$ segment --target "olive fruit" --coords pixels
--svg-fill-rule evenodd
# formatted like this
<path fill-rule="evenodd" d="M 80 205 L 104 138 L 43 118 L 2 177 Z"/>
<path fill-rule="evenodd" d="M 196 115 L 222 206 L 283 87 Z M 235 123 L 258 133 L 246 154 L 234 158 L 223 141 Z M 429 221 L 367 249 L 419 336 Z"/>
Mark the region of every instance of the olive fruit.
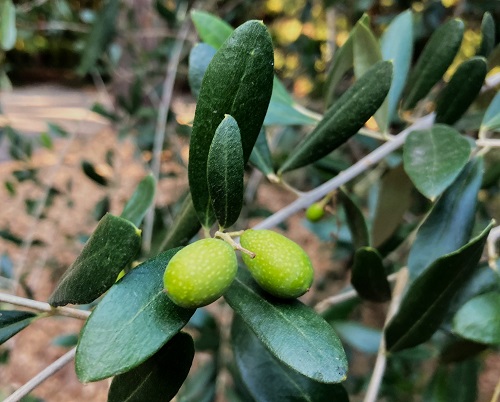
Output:
<path fill-rule="evenodd" d="M 269 230 L 246 230 L 240 238 L 242 247 L 256 254 L 254 259 L 244 253 L 242 257 L 244 262 L 248 267 L 253 277 L 262 288 L 274 296 L 282 298 L 296 298 L 308 291 L 311 286 L 314 274 L 310 259 L 303 249 L 298 245 L 284 236 Z"/>
<path fill-rule="evenodd" d="M 164 284 L 167 294 L 172 301 L 181 307 L 190 308 L 197 308 L 211 303 L 220 297 L 234 280 L 237 270 L 237 258 L 232 246 L 222 240 L 211 238 L 197 241 L 183 248 L 174 255 L 168 264 L 164 276 Z"/>
<path fill-rule="evenodd" d="M 309 221 L 314 222 L 316 222 L 323 218 L 324 214 L 324 208 L 322 204 L 320 203 L 312 203 L 306 210 L 306 217 Z"/>

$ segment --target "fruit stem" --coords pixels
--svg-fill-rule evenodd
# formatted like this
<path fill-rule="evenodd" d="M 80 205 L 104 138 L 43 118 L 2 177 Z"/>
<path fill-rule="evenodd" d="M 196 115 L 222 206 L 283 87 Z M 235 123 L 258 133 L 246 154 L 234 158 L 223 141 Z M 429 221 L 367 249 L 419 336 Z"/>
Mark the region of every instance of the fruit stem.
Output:
<path fill-rule="evenodd" d="M 233 247 L 233 249 L 238 250 L 250 256 L 251 259 L 255 258 L 255 253 L 251 252 L 251 251 L 244 248 L 233 240 L 232 236 L 237 236 L 241 235 L 244 231 L 225 233 L 221 231 L 217 231 L 214 235 L 215 238 L 219 238 L 225 241 Z"/>

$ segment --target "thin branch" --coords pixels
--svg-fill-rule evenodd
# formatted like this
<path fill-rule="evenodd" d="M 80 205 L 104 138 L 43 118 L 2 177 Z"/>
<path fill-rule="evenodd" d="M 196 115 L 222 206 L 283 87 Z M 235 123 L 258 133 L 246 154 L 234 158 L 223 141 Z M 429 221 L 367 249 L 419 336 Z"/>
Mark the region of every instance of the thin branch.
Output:
<path fill-rule="evenodd" d="M 0 293 L 0 302 L 11 304 L 36 310 L 38 311 L 47 312 L 53 315 L 57 315 L 75 318 L 85 320 L 90 316 L 91 312 L 67 307 L 53 307 L 47 303 L 29 299 L 4 293 Z"/>
<path fill-rule="evenodd" d="M 341 293 L 327 298 L 317 303 L 315 307 L 314 307 L 317 312 L 321 314 L 322 313 L 332 306 L 339 304 L 355 298 L 359 295 L 355 289 L 352 289 Z M 386 279 L 390 282 L 393 282 L 397 280 L 399 270 L 398 272 L 389 275 Z"/>
<path fill-rule="evenodd" d="M 500 147 L 500 139 L 495 139 L 481 138 L 477 140 L 476 141 L 476 145 L 480 147 Z"/>
<path fill-rule="evenodd" d="M 23 397 L 27 395 L 40 384 L 60 370 L 66 365 L 74 359 L 76 352 L 76 348 L 75 347 L 48 366 L 3 401 L 6 402 L 16 402 L 20 401 Z"/>
<path fill-rule="evenodd" d="M 153 146 L 152 165 L 151 167 L 154 178 L 158 181 L 160 172 L 161 156 L 165 135 L 168 111 L 170 107 L 175 80 L 183 46 L 189 31 L 190 26 L 189 19 L 185 18 L 187 11 L 187 7 L 184 11 L 184 21 L 182 26 L 179 31 L 171 57 L 167 65 L 166 76 L 163 85 L 162 97 L 158 114 Z M 153 226 L 155 213 L 153 203 L 146 216 L 143 233 L 143 248 L 147 254 L 151 246 Z"/>
<path fill-rule="evenodd" d="M 385 339 L 382 335 L 377 356 L 373 372 L 364 400 L 364 402 L 376 402 L 379 391 L 383 378 L 387 361 Z M 403 293 L 407 283 L 409 275 L 408 269 L 405 267 L 398 271 L 392 298 L 385 321 L 385 327 L 390 320 L 391 320 L 398 310 L 403 296 Z"/>
<path fill-rule="evenodd" d="M 497 264 L 498 254 L 496 250 L 496 244 L 500 236 L 500 225 L 491 230 L 489 236 L 488 234 L 487 243 L 488 263 L 490 267 L 495 271 L 497 271 Z"/>
<path fill-rule="evenodd" d="M 347 169 L 315 189 L 305 193 L 287 206 L 256 225 L 254 229 L 268 229 L 276 226 L 295 213 L 305 208 L 324 197 L 327 194 L 345 184 L 367 170 L 403 145 L 407 137 L 412 131 L 421 129 L 430 128 L 434 122 L 435 114 L 432 113 L 419 119 L 414 123 L 399 134 L 394 136 L 392 140 L 388 141 Z"/>

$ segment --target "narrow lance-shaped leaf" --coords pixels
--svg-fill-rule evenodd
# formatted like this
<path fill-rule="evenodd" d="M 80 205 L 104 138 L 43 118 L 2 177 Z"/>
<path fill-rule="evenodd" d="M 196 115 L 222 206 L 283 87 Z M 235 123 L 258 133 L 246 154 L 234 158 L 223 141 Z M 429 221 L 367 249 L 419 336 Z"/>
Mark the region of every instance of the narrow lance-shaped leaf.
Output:
<path fill-rule="evenodd" d="M 495 38 L 496 34 L 495 27 L 495 22 L 490 12 L 486 12 L 483 17 L 481 27 L 481 35 L 482 33 L 481 43 L 477 53 L 478 56 L 488 57 L 494 48 L 495 44 Z"/>
<path fill-rule="evenodd" d="M 490 103 L 483 117 L 481 124 L 481 130 L 492 130 L 496 129 L 500 127 L 500 92 L 498 92 Z"/>
<path fill-rule="evenodd" d="M 369 18 L 367 18 L 355 25 L 353 36 L 353 60 L 354 72 L 357 79 L 361 78 L 373 65 L 382 60 L 382 55 L 379 43 L 369 26 Z M 380 130 L 383 132 L 387 131 L 389 121 L 388 118 L 388 108 L 387 97 L 375 114 L 374 117 Z"/>
<path fill-rule="evenodd" d="M 393 19 L 381 38 L 381 49 L 384 60 L 392 60 L 394 68 L 392 83 L 387 99 L 388 105 L 388 118 L 390 122 L 394 118 L 406 81 L 411 64 L 413 49 L 413 20 L 411 10 L 407 10 Z"/>
<path fill-rule="evenodd" d="M 445 125 L 435 125 L 430 129 L 412 132 L 406 139 L 404 147 L 404 167 L 406 172 L 420 192 L 428 198 L 433 199 L 440 194 L 453 183 L 467 162 L 471 153 L 471 149 L 469 141 L 453 128 Z"/>
<path fill-rule="evenodd" d="M 1 48 L 6 51 L 11 50 L 14 46 L 16 42 L 17 33 L 16 24 L 16 12 L 14 4 L 11 0 L 4 0 L 1 7 L 0 16 L 0 28 Z"/>
<path fill-rule="evenodd" d="M 403 221 L 403 216 L 408 209 L 410 205 L 412 198 L 413 185 L 404 170 L 402 164 L 388 171 L 382 178 L 378 192 L 377 201 L 371 230 L 373 247 L 378 247 L 391 237 Z"/>
<path fill-rule="evenodd" d="M 237 122 L 232 116 L 227 115 L 217 128 L 208 154 L 207 173 L 209 194 L 211 198 L 214 211 L 220 226 L 222 229 L 227 228 L 235 223 L 239 216 L 243 202 L 244 182 L 244 163 L 240 132 Z"/>
<path fill-rule="evenodd" d="M 382 331 L 381 330 L 369 327 L 354 321 L 335 321 L 331 324 L 339 336 L 344 343 L 361 352 L 374 355 L 378 353 L 379 348 L 382 335 Z"/>
<path fill-rule="evenodd" d="M 251 278 L 249 272 L 240 269 L 238 276 L 224 296 L 229 305 L 237 312 L 260 340 L 273 355 L 283 363 L 303 375 L 317 381 L 327 383 L 336 383 L 346 380 L 347 360 L 341 343 L 334 331 L 326 321 L 312 310 L 296 300 L 285 301 L 271 297 L 263 291 L 258 286 Z"/>
<path fill-rule="evenodd" d="M 280 169 L 281 173 L 302 167 L 312 163 L 327 155 L 344 143 L 362 127 L 365 123 L 380 107 L 390 88 L 392 75 L 392 63 L 384 61 L 376 64 L 334 103 L 325 114 L 323 119 L 316 127 L 291 153 Z"/>
<path fill-rule="evenodd" d="M 454 251 L 465 245 L 470 237 L 472 232 L 476 210 L 477 198 L 482 179 L 483 163 L 482 159 L 476 158 L 469 162 L 452 185 L 445 191 L 433 207 L 418 230 L 416 238 L 409 253 L 408 266 L 411 278 L 415 278 L 438 258 Z"/>
<path fill-rule="evenodd" d="M 361 298 L 375 302 L 384 302 L 391 299 L 391 291 L 389 283 L 387 279 L 387 273 L 383 264 L 382 258 L 376 249 L 369 247 L 362 247 L 356 251 L 352 269 L 351 282 Z"/>
<path fill-rule="evenodd" d="M 461 44 L 464 30 L 464 25 L 461 20 L 455 19 L 449 21 L 438 28 L 432 35 L 421 54 L 408 80 L 404 105 L 404 109 L 411 109 L 423 98 L 428 94 L 431 89 L 441 78 L 451 64 L 457 53 Z"/>
<path fill-rule="evenodd" d="M 152 402 L 162 402 L 172 400 L 177 393 L 182 385 L 188 374 L 194 357 L 194 345 L 193 340 L 190 335 L 182 332 L 176 335 L 156 353 L 142 364 L 127 372 L 114 377 L 109 390 L 108 398 L 108 402 L 141 402 L 145 401 Z"/>
<path fill-rule="evenodd" d="M 75 364 L 77 376 L 81 382 L 96 381 L 126 372 L 141 364 L 154 354 L 186 325 L 195 310 L 178 307 L 169 299 L 163 288 L 163 275 L 168 262 L 179 249 L 174 249 L 165 252 L 135 268 L 113 286 L 94 310 L 82 330 L 77 348 Z"/>
<path fill-rule="evenodd" d="M 340 189 L 339 192 L 339 199 L 344 209 L 348 226 L 351 233 L 354 249 L 370 245 L 370 236 L 366 222 L 362 212 L 359 207 L 349 196 L 344 190 Z"/>
<path fill-rule="evenodd" d="M 460 64 L 460 65 L 445 88 L 443 90 L 439 96 L 436 107 L 436 123 L 454 124 L 467 110 L 479 93 L 487 73 L 487 64 L 485 59 L 481 57 L 474 57 Z"/>
<path fill-rule="evenodd" d="M 356 31 L 356 27 L 360 24 L 363 24 L 369 22 L 369 18 L 367 14 L 363 14 L 351 32 L 347 40 L 335 53 L 327 77 L 325 87 L 326 87 L 325 94 L 325 105 L 327 109 L 332 105 L 335 98 L 335 91 L 344 74 L 353 66 L 353 54 L 354 42 L 353 37 Z"/>
<path fill-rule="evenodd" d="M 81 163 L 82 169 L 85 175 L 96 183 L 103 186 L 107 186 L 108 184 L 108 180 L 103 176 L 97 172 L 93 164 L 87 160 L 83 160 Z"/>
<path fill-rule="evenodd" d="M 167 236 L 162 243 L 160 248 L 162 251 L 177 247 L 186 245 L 198 232 L 201 226 L 192 202 L 191 196 L 188 195 L 181 206 L 180 211 L 176 216 L 175 220 L 169 229 Z"/>
<path fill-rule="evenodd" d="M 122 218 L 107 213 L 101 220 L 74 263 L 70 266 L 60 280 L 49 299 L 49 303 L 53 306 L 61 306 L 69 303 L 78 304 L 86 304 L 90 303 L 99 297 L 114 284 L 119 273 L 135 257 L 141 246 L 141 231 L 130 222 Z"/>
<path fill-rule="evenodd" d="M 204 74 L 209 64 L 216 52 L 216 49 L 209 45 L 204 43 L 201 43 L 194 46 L 190 51 L 189 58 L 188 79 L 191 91 L 195 98 L 198 98 Z"/>
<path fill-rule="evenodd" d="M 77 70 L 78 74 L 83 75 L 87 74 L 95 65 L 99 58 L 111 41 L 114 35 L 115 31 L 116 20 L 118 15 L 121 2 L 117 0 L 107 0 L 103 5 L 102 9 L 97 14 L 95 21 L 93 22 L 91 30 L 85 41 L 85 46 L 82 54 L 80 63 Z"/>
<path fill-rule="evenodd" d="M 466 245 L 455 252 L 446 255 L 438 259 L 421 274 L 412 284 L 405 295 L 398 312 L 389 323 L 385 330 L 385 338 L 388 351 L 393 352 L 416 346 L 427 341 L 441 325 L 455 296 L 458 292 L 470 278 L 476 269 L 489 233 L 494 224 L 490 223 L 481 234 Z"/>
<path fill-rule="evenodd" d="M 36 314 L 31 312 L 26 311 L 10 310 L 0 310 L 0 345 L 25 328 L 36 318 Z"/>
<path fill-rule="evenodd" d="M 336 402 L 348 401 L 348 395 L 341 384 L 326 384 L 314 381 L 292 370 L 275 359 L 273 355 L 269 352 L 238 315 L 236 315 L 231 329 L 232 343 L 236 365 L 242 381 L 254 400 L 258 402 L 278 401 L 286 397 L 287 401 L 331 402 L 332 400 Z"/>
<path fill-rule="evenodd" d="M 226 40 L 233 32 L 233 28 L 228 23 L 216 16 L 205 11 L 199 10 L 193 10 L 191 13 L 191 18 L 200 38 L 206 43 L 216 49 L 220 48 Z"/>
<path fill-rule="evenodd" d="M 453 321 L 453 332 L 464 338 L 485 344 L 491 344 L 496 345 L 500 344 L 500 292 L 494 291 L 476 297 L 467 302 L 456 314 Z"/>
<path fill-rule="evenodd" d="M 156 181 L 153 175 L 149 174 L 139 183 L 133 194 L 126 204 L 122 212 L 121 217 L 130 221 L 136 226 L 140 225 L 146 213 L 153 203 L 156 190 Z"/>
<path fill-rule="evenodd" d="M 274 174 L 273 162 L 266 136 L 265 128 L 262 128 L 253 150 L 248 161 L 260 170 L 263 174 L 268 175 Z"/>
<path fill-rule="evenodd" d="M 213 212 L 208 191 L 207 172 L 208 153 L 215 131 L 227 113 L 237 121 L 240 130 L 244 160 L 247 161 L 260 131 L 268 106 L 272 91 L 273 73 L 273 50 L 270 36 L 265 26 L 260 21 L 248 21 L 236 29 L 214 56 L 205 73 L 202 84 L 196 109 L 191 138 L 188 172 L 190 187 L 194 206 L 200 221 L 204 227 L 210 227 L 213 222 Z"/>

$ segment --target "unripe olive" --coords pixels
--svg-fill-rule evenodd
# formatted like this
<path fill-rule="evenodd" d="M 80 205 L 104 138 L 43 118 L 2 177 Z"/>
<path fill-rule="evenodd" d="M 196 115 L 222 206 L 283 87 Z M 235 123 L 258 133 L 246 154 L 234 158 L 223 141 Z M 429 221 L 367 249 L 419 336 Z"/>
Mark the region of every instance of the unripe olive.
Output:
<path fill-rule="evenodd" d="M 233 248 L 223 240 L 210 238 L 197 241 L 185 247 L 175 254 L 168 264 L 164 276 L 164 283 L 165 289 L 170 299 L 179 306 L 187 308 L 197 308 L 211 303 L 219 298 L 234 280 L 237 270 L 237 259 Z"/>
<path fill-rule="evenodd" d="M 311 286 L 314 274 L 310 259 L 303 249 L 298 245 L 284 236 L 269 230 L 247 230 L 240 236 L 241 246 L 255 253 L 255 259 L 243 253 L 242 257 L 244 262 L 248 267 L 253 277 L 261 287 L 274 296 L 282 298 L 296 298 L 308 291 Z"/>
<path fill-rule="evenodd" d="M 320 220 L 324 215 L 324 208 L 322 204 L 320 203 L 314 203 L 307 208 L 306 213 L 306 217 L 309 221 L 314 222 L 316 222 Z"/>

